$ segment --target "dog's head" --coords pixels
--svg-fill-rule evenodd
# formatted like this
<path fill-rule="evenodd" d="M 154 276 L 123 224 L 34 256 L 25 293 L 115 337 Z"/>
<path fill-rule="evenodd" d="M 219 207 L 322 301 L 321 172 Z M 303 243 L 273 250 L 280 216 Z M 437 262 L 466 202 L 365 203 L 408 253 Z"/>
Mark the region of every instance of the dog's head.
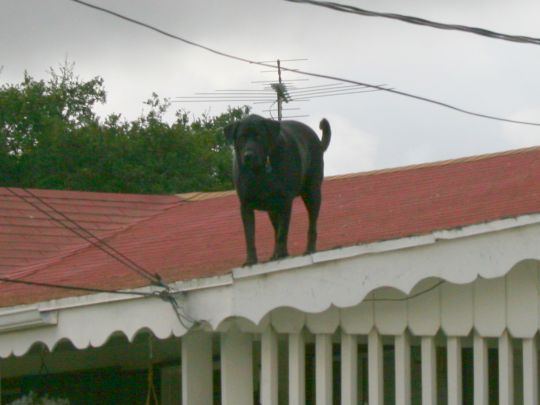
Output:
<path fill-rule="evenodd" d="M 263 118 L 257 115 L 251 115 L 240 121 L 230 124 L 224 128 L 224 131 L 227 141 L 234 145 L 235 152 L 241 166 L 254 171 L 259 171 L 264 169 L 268 158 L 271 152 L 277 143 L 279 138 L 280 128 L 279 122 Z"/>

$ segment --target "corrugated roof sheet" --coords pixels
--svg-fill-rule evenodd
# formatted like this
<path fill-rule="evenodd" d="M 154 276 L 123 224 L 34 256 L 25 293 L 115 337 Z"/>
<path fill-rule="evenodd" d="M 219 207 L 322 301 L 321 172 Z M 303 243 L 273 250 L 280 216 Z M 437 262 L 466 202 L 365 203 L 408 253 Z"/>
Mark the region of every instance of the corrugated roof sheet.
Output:
<path fill-rule="evenodd" d="M 416 166 L 327 178 L 323 187 L 323 201 L 319 222 L 319 250 L 392 239 L 540 212 L 540 147 Z M 237 197 L 232 192 L 173 196 L 141 196 L 32 190 L 55 207 L 106 239 L 115 248 L 152 273 L 158 273 L 168 282 L 225 274 L 243 263 L 245 256 L 244 240 Z M 132 288 L 149 284 L 146 280 L 94 247 L 82 242 L 4 190 L 0 189 L 0 273 L 5 277 L 23 277 L 28 280 L 113 289 Z M 0 283 L 0 307 L 80 294 L 76 292 Z M 293 256 L 301 254 L 305 248 L 308 217 L 299 198 L 294 205 L 288 248 Z M 260 260 L 268 260 L 273 248 L 273 237 L 270 223 L 265 213 L 257 213 L 257 246 Z"/>

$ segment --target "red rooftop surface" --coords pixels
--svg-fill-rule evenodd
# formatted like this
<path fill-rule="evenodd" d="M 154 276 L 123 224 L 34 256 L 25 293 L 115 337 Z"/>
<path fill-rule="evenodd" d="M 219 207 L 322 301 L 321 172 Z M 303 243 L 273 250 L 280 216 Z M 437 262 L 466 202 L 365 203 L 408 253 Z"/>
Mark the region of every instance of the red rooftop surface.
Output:
<path fill-rule="evenodd" d="M 42 190 L 29 190 L 43 201 L 33 198 L 26 190 L 0 188 L 0 277 L 47 283 L 114 290 L 140 287 L 150 284 L 147 280 L 96 247 L 49 218 L 43 211 L 66 223 L 60 212 L 104 240 L 122 254 L 151 273 L 157 273 L 167 282 L 194 279 L 226 274 L 245 261 L 245 246 L 237 196 L 233 192 L 171 196 L 154 196 Z M 327 178 L 323 185 L 323 200 L 319 222 L 318 250 L 323 250 L 419 235 L 533 213 L 540 213 L 540 146 L 501 153 L 408 167 Z M 82 294 L 81 292 L 0 282 L 0 307 L 17 305 Z M 306 247 L 307 215 L 301 201 L 297 199 L 294 206 L 289 239 L 290 255 L 300 255 Z M 264 262 L 270 257 L 273 247 L 273 232 L 265 213 L 258 213 L 256 234 L 259 259 Z"/>

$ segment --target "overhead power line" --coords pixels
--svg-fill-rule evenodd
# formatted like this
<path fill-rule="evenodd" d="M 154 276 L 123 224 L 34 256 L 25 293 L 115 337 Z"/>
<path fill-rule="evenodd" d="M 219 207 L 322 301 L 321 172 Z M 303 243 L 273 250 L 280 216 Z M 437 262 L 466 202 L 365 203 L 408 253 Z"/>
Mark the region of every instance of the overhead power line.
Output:
<path fill-rule="evenodd" d="M 199 322 L 185 313 L 174 296 L 169 286 L 163 282 L 159 274 L 153 274 L 120 252 L 60 211 L 26 188 L 22 188 L 23 191 L 39 202 L 50 210 L 48 212 L 25 195 L 19 194 L 7 186 L 6 190 L 16 197 L 22 200 L 64 228 L 70 231 L 104 252 L 111 257 L 121 263 L 129 269 L 137 273 L 147 279 L 154 285 L 163 288 L 163 291 L 152 293 L 132 293 L 115 290 L 108 290 L 68 285 L 60 285 L 34 281 L 22 280 L 22 277 L 17 279 L 5 278 L 0 278 L 0 281 L 59 289 L 79 291 L 99 293 L 108 293 L 138 295 L 159 297 L 165 301 L 170 303 L 180 323 L 187 329 L 199 323 Z M 53 212 L 62 219 L 52 215 L 50 211 Z M 192 324 L 187 326 L 186 321 Z"/>
<path fill-rule="evenodd" d="M 148 280 L 153 284 L 163 287 L 164 285 L 159 275 L 154 275 L 130 259 L 85 228 L 49 204 L 40 197 L 33 193 L 29 190 L 24 188 L 22 189 L 27 195 L 19 194 L 7 186 L 6 190 L 16 197 L 22 200 L 61 226 L 83 239 L 109 256 L 123 264 L 129 269 L 135 272 Z M 49 212 L 41 207 L 30 199 L 31 198 L 36 200 L 48 209 L 56 214 L 59 218 L 54 216 Z"/>
<path fill-rule="evenodd" d="M 345 78 L 312 72 L 303 71 L 296 69 L 290 69 L 282 67 L 281 69 L 302 75 L 321 78 L 336 81 L 364 86 L 379 90 L 432 104 L 465 114 L 482 118 L 499 121 L 525 125 L 540 126 L 540 122 L 534 122 L 514 120 L 476 112 L 468 110 L 443 102 L 433 99 L 393 89 Z M 79 0 L 68 0 L 75 3 L 103 12 L 121 19 L 146 28 L 165 36 L 202 49 L 217 55 L 231 59 L 251 64 L 273 68 L 277 68 L 277 66 L 266 63 L 259 62 L 230 54 L 205 46 L 179 36 L 172 34 L 153 26 L 99 6 Z"/>
<path fill-rule="evenodd" d="M 421 18 L 393 13 L 377 12 L 367 10 L 350 5 L 326 1 L 306 0 L 285 0 L 289 2 L 309 4 L 327 8 L 342 12 L 350 13 L 364 16 L 385 18 L 397 20 L 408 23 L 440 29 L 460 31 L 478 35 L 490 38 L 520 43 L 540 45 L 540 38 L 505 34 L 481 28 L 455 24 L 449 24 L 436 22 Z"/>
<path fill-rule="evenodd" d="M 76 286 L 72 285 L 57 284 L 33 281 L 26 280 L 20 279 L 13 279 L 4 277 L 0 277 L 0 282 L 15 284 L 19 284 L 33 286 L 67 290 L 87 292 L 94 293 L 104 293 L 124 295 L 138 296 L 151 297 L 159 297 L 161 293 L 155 292 L 156 293 L 135 291 L 109 290 L 96 288 Z"/>

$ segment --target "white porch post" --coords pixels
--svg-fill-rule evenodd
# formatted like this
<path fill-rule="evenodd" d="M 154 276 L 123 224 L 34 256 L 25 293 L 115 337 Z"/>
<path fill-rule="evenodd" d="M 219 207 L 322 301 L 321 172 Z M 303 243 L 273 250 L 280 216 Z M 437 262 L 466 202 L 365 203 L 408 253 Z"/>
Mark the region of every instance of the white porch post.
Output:
<path fill-rule="evenodd" d="M 358 389 L 358 380 L 357 359 L 358 353 L 356 336 L 348 334 L 342 330 L 341 341 L 341 405 L 357 405 Z"/>
<path fill-rule="evenodd" d="M 381 337 L 376 329 L 374 327 L 368 335 L 368 364 L 369 370 L 368 374 L 369 392 L 369 405 L 383 405 L 383 346 Z"/>
<path fill-rule="evenodd" d="M 212 334 L 204 332 L 190 333 L 182 337 L 181 346 L 182 390 L 182 404 L 187 405 L 204 405 L 212 403 L 213 393 L 213 384 L 212 343 Z"/>
<path fill-rule="evenodd" d="M 422 397 L 422 405 L 436 405 L 437 401 L 437 379 L 436 356 L 436 351 L 435 338 L 431 336 L 424 336 L 421 340 L 421 363 Z"/>
<path fill-rule="evenodd" d="M 404 331 L 401 335 L 395 336 L 394 342 L 395 342 L 394 348 L 395 352 L 395 380 L 396 384 L 395 388 L 396 396 L 396 405 L 410 405 L 411 401 L 411 384 L 410 349 L 410 344 L 408 332 Z"/>
<path fill-rule="evenodd" d="M 460 338 L 452 336 L 447 338 L 447 367 L 448 373 L 447 375 L 448 405 L 462 405 L 462 366 L 461 343 Z"/>
<path fill-rule="evenodd" d="M 262 334 L 261 339 L 261 405 L 278 405 L 278 340 L 277 335 L 270 324 Z"/>
<path fill-rule="evenodd" d="M 488 351 L 486 339 L 482 338 L 476 331 L 474 334 L 473 342 L 474 374 L 474 405 L 488 405 Z"/>
<path fill-rule="evenodd" d="M 530 405 L 538 405 L 538 368 L 537 345 L 535 337 L 530 338 L 525 338 L 522 340 L 523 344 L 523 398 L 525 404 Z"/>
<path fill-rule="evenodd" d="M 505 330 L 499 339 L 498 350 L 499 387 L 499 405 L 514 405 L 514 373 L 513 350 L 512 342 L 509 333 Z"/>
<path fill-rule="evenodd" d="M 305 405 L 305 341 L 303 332 L 293 333 L 289 334 L 289 405 Z"/>
<path fill-rule="evenodd" d="M 316 360 L 316 379 L 315 383 L 316 387 L 316 405 L 326 405 L 332 403 L 332 335 L 326 334 L 317 334 L 315 338 Z"/>
<path fill-rule="evenodd" d="M 240 332 L 237 328 L 233 328 L 221 335 L 221 383 L 222 405 L 253 405 L 253 369 L 252 346 L 252 335 Z"/>

